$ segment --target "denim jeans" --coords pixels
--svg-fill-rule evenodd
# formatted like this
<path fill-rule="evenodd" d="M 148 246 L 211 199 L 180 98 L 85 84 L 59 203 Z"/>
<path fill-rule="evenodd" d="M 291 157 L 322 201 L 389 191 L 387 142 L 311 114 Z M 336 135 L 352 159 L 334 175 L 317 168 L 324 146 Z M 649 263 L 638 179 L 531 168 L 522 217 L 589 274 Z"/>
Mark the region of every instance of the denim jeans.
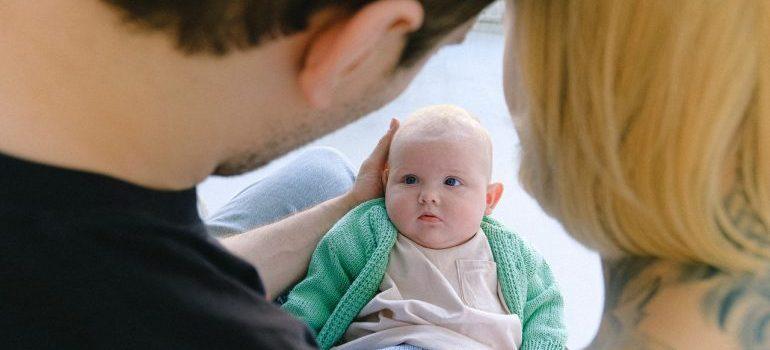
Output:
<path fill-rule="evenodd" d="M 233 236 L 273 222 L 342 194 L 351 187 L 355 179 L 355 173 L 347 158 L 335 149 L 327 147 L 320 147 L 307 150 L 281 168 L 245 188 L 220 209 L 205 220 L 209 233 L 218 238 Z"/>
<path fill-rule="evenodd" d="M 381 349 L 379 350 L 423 350 L 423 348 L 404 343 L 401 344 Z"/>
<path fill-rule="evenodd" d="M 272 223 L 344 193 L 353 185 L 356 174 L 346 157 L 338 151 L 329 147 L 315 147 L 305 151 L 285 165 L 250 185 L 236 195 L 220 209 L 205 220 L 208 232 L 214 237 L 224 238 L 236 235 Z M 282 305 L 291 287 L 285 293 L 275 298 L 275 302 Z"/>

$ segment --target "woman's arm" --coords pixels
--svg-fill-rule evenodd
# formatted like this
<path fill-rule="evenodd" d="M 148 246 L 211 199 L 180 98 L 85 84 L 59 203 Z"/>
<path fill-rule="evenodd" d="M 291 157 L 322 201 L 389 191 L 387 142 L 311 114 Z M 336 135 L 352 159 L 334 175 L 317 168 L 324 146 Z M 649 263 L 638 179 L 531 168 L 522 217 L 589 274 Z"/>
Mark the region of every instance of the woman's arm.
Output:
<path fill-rule="evenodd" d="M 239 235 L 223 239 L 222 244 L 235 254 L 256 266 L 265 286 L 267 297 L 271 299 L 280 294 L 304 276 L 312 253 L 323 235 L 347 212 L 364 201 L 382 196 L 383 190 L 381 176 L 386 164 L 390 143 L 393 135 L 398 128 L 398 120 L 392 119 L 389 130 L 380 140 L 369 158 L 363 162 L 352 190 L 339 197 L 329 200 L 307 210 L 297 213 L 282 220 Z"/>

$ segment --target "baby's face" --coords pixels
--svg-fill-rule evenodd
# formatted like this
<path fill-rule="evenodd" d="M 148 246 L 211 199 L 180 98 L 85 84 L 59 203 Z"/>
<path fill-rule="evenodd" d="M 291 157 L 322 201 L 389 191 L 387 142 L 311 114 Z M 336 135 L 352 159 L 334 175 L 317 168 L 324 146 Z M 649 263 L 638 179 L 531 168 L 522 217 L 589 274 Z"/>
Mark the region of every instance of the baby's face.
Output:
<path fill-rule="evenodd" d="M 483 215 L 488 211 L 487 194 L 491 161 L 484 151 L 483 141 L 461 136 L 460 138 L 435 138 L 423 140 L 415 139 L 394 141 L 390 151 L 385 194 L 387 212 L 391 220 L 399 231 L 413 241 L 425 247 L 436 249 L 444 249 L 464 243 L 478 231 Z"/>

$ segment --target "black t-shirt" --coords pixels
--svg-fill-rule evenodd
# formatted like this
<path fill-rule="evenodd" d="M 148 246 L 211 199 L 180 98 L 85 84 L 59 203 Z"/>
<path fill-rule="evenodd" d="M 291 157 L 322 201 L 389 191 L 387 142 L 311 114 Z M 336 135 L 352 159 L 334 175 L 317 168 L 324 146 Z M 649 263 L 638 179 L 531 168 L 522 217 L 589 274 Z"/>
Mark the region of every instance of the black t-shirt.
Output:
<path fill-rule="evenodd" d="M 0 155 L 0 348 L 13 348 L 204 349 L 297 349 L 316 348 L 309 329 L 264 298 L 263 286 L 254 267 L 229 253 L 207 234 L 197 213 L 195 190 L 177 191 L 154 191 L 104 176 L 47 166 Z"/>

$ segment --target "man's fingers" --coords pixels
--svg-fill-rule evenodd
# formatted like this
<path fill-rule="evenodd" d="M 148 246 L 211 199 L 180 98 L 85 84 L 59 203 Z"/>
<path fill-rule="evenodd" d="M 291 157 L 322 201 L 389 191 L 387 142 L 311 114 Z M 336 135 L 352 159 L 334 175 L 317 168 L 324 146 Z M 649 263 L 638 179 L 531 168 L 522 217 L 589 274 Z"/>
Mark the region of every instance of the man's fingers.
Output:
<path fill-rule="evenodd" d="M 380 139 L 375 149 L 375 152 L 380 152 L 384 151 L 386 155 L 392 138 L 399 126 L 399 122 L 396 118 L 392 118 L 390 124 L 389 128 L 385 135 Z"/>
<path fill-rule="evenodd" d="M 364 201 L 382 196 L 383 192 L 382 173 L 386 166 L 390 145 L 394 135 L 399 127 L 399 121 L 395 118 L 391 120 L 389 129 L 381 138 L 368 158 L 362 164 L 359 170 L 354 187 L 351 191 L 351 196 L 356 204 Z"/>
<path fill-rule="evenodd" d="M 389 128 L 389 132 L 395 132 L 398 128 L 400 124 L 399 125 L 399 120 L 395 118 L 392 118 L 390 124 Z"/>
<path fill-rule="evenodd" d="M 378 164 L 379 166 L 383 166 L 387 159 L 388 153 L 393 136 L 397 130 L 399 126 L 399 121 L 394 118 L 391 121 L 389 129 L 383 137 L 379 141 L 371 155 L 370 154 L 369 160 L 374 164 Z"/>

